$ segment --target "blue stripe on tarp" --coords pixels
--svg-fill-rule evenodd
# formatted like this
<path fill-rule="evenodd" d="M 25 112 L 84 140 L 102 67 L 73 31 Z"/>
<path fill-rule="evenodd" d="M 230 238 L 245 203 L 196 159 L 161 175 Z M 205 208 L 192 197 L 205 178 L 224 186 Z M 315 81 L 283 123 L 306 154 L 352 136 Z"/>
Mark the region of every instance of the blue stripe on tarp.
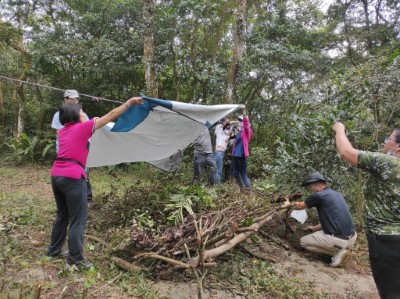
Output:
<path fill-rule="evenodd" d="M 114 126 L 110 131 L 117 132 L 127 132 L 133 129 L 142 122 L 146 119 L 151 109 L 158 106 L 148 101 L 144 101 L 144 103 L 142 104 L 129 107 L 117 120 Z"/>
<path fill-rule="evenodd" d="M 172 109 L 172 103 L 171 101 L 152 98 L 147 97 L 143 95 L 140 96 L 145 100 L 143 104 L 133 106 L 126 110 L 117 120 L 114 126 L 110 131 L 117 132 L 127 132 L 133 129 L 142 122 L 146 119 L 149 114 L 151 109 L 155 107 L 160 106 L 164 107 L 168 109 Z"/>

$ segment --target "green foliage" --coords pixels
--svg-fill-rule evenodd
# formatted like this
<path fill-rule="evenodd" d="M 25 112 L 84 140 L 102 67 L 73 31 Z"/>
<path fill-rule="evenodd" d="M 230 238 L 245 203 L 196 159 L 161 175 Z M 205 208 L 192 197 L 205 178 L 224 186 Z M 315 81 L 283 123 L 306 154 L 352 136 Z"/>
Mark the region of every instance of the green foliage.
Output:
<path fill-rule="evenodd" d="M 168 216 L 167 219 L 169 221 L 173 221 L 173 223 L 177 226 L 178 226 L 183 223 L 184 217 L 184 212 L 186 212 L 190 214 L 190 215 L 194 215 L 194 213 L 192 209 L 192 205 L 193 205 L 191 198 L 181 194 L 175 194 L 170 197 L 170 203 L 166 204 L 166 211 L 170 211 Z"/>
<path fill-rule="evenodd" d="M 89 289 L 90 288 L 95 284 L 97 279 L 101 278 L 101 276 L 99 272 L 93 267 L 90 268 L 90 269 L 86 271 L 86 278 L 84 282 L 84 286 Z"/>
<path fill-rule="evenodd" d="M 137 213 L 136 213 L 134 217 L 135 221 L 138 225 L 139 229 L 143 230 L 148 229 L 154 230 L 155 226 L 155 223 L 150 214 L 148 210 L 143 211 L 139 210 L 136 210 Z"/>
<path fill-rule="evenodd" d="M 169 211 L 169 215 L 167 218 L 168 221 L 171 221 L 177 226 L 183 222 L 186 215 L 194 215 L 194 208 L 197 213 L 210 208 L 215 208 L 216 206 L 214 199 L 218 197 L 216 191 L 212 189 L 206 189 L 199 185 L 195 185 L 191 186 L 187 186 L 179 187 L 179 192 L 181 193 L 171 195 L 165 209 L 167 211 Z"/>
<path fill-rule="evenodd" d="M 265 178 L 265 177 L 270 175 L 270 171 L 271 165 L 273 161 L 273 154 L 268 147 L 255 147 L 251 146 L 250 151 L 251 149 L 251 154 L 249 159 L 248 168 L 248 173 L 251 174 L 251 177 L 258 178 Z"/>
<path fill-rule="evenodd" d="M 197 184 L 193 184 L 195 185 L 184 186 L 180 187 L 179 190 L 184 196 L 191 197 L 192 200 L 196 203 L 197 203 L 196 208 L 197 206 L 196 210 L 216 207 L 215 201 L 214 201 L 218 196 L 218 195 L 215 190 L 211 188 L 207 188 Z"/>
<path fill-rule="evenodd" d="M 29 137 L 26 133 L 22 133 L 20 139 L 16 138 L 10 140 L 12 141 L 6 144 L 11 153 L 6 159 L 13 162 L 17 164 L 21 164 L 27 162 L 34 163 L 38 162 L 41 158 L 45 158 L 50 154 L 54 157 L 55 142 L 52 140 L 42 139 L 41 141 L 37 136 Z"/>
<path fill-rule="evenodd" d="M 38 142 L 38 138 L 35 136 L 31 138 L 30 138 L 26 135 L 28 134 L 22 133 L 20 139 L 16 138 L 9 143 L 6 144 L 11 151 L 11 155 L 9 159 L 13 161 L 15 161 L 19 164 L 27 160 L 28 160 L 33 163 L 35 162 L 35 149 Z"/>
<path fill-rule="evenodd" d="M 395 48 L 391 54 L 390 55 L 388 59 L 388 64 L 392 64 L 397 57 L 398 57 L 400 53 L 400 49 L 399 48 Z"/>

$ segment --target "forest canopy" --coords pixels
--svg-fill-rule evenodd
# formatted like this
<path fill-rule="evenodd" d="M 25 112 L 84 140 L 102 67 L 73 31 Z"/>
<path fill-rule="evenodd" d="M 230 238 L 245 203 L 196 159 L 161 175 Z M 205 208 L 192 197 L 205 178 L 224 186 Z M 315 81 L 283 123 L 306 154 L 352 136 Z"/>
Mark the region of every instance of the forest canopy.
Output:
<path fill-rule="evenodd" d="M 334 176 L 343 169 L 336 155 L 331 127 L 336 120 L 346 123 L 349 136 L 362 149 L 378 150 L 384 137 L 394 126 L 398 126 L 399 114 L 399 31 L 400 3 L 392 0 L 339 0 L 335 1 L 281 0 L 274 1 L 216 0 L 154 1 L 150 0 L 30 1 L 13 1 L 1 0 L 0 16 L 0 138 L 3 149 L 12 160 L 36 162 L 54 158 L 54 133 L 50 129 L 51 117 L 62 101 L 62 91 L 21 83 L 25 81 L 61 89 L 73 89 L 96 98 L 83 97 L 82 102 L 88 117 L 100 116 L 116 104 L 97 100 L 103 98 L 122 101 L 141 92 L 150 96 L 197 104 L 241 103 L 246 105 L 255 133 L 251 148 L 255 157 L 252 164 L 254 176 L 277 175 L 292 179 L 316 169 Z M 3 77 L 21 80 L 12 81 Z"/>

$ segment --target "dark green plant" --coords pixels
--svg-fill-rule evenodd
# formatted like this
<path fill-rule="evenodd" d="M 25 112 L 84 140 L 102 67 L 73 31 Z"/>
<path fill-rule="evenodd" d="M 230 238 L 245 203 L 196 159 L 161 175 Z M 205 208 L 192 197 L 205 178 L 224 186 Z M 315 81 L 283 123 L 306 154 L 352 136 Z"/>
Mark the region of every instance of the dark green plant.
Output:
<path fill-rule="evenodd" d="M 14 161 L 18 164 L 19 164 L 27 160 L 33 163 L 35 162 L 35 150 L 38 143 L 38 138 L 35 136 L 31 138 L 26 135 L 28 134 L 22 133 L 20 139 L 16 138 L 11 141 L 11 143 L 6 143 L 6 144 L 11 151 L 11 155 L 8 160 Z"/>

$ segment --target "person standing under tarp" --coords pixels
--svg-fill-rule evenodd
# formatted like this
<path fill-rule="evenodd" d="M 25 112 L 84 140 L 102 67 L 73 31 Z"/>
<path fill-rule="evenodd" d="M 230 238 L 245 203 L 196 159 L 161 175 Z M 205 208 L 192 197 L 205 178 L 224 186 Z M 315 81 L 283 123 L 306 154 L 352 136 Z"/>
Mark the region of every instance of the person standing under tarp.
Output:
<path fill-rule="evenodd" d="M 400 129 L 395 129 L 390 136 L 385 138 L 384 143 L 383 153 L 364 151 L 355 149 L 347 138 L 344 125 L 340 122 L 335 124 L 332 128 L 336 135 L 336 145 L 341 158 L 358 168 L 368 171 L 370 175 L 365 185 L 364 191 L 365 203 L 365 209 L 364 216 L 366 227 L 366 234 L 368 242 L 370 263 L 375 283 L 381 298 L 390 299 L 396 299 L 400 298 L 400 157 Z"/>
<path fill-rule="evenodd" d="M 48 256 L 53 257 L 59 257 L 68 256 L 66 266 L 67 269 L 78 269 L 76 270 L 88 269 L 92 267 L 92 263 L 85 259 L 83 252 L 84 231 L 87 219 L 87 188 L 85 168 L 89 151 L 89 140 L 95 131 L 118 117 L 132 105 L 143 103 L 143 99 L 135 96 L 119 107 L 114 109 L 102 117 L 86 121 L 80 105 L 76 103 L 64 103 L 60 109 L 60 121 L 64 128 L 60 129 L 58 136 L 59 140 L 59 148 L 56 160 L 51 169 L 51 182 L 57 208 L 57 214 L 52 228 L 51 239 L 48 249 Z M 68 250 L 62 249 L 68 233 Z"/>
<path fill-rule="evenodd" d="M 52 120 L 51 127 L 52 129 L 56 130 L 57 137 L 56 138 L 56 155 L 58 152 L 59 147 L 58 136 L 59 130 L 65 127 L 61 124 L 59 115 L 59 111 L 57 111 L 54 115 Z M 64 94 L 64 103 L 69 103 L 78 104 L 80 99 L 80 97 L 79 93 L 75 90 L 66 90 Z M 89 178 L 89 169 L 87 168 L 85 169 L 87 176 L 86 175 L 87 181 L 87 185 L 88 194 L 87 199 L 88 197 L 88 203 L 92 203 L 93 196 L 92 191 L 92 189 Z M 86 113 L 83 112 L 84 117 L 85 121 L 86 121 L 90 120 Z"/>
<path fill-rule="evenodd" d="M 215 132 L 216 140 L 214 156 L 215 162 L 216 162 L 215 181 L 216 184 L 220 183 L 221 181 L 222 172 L 224 164 L 224 158 L 230 134 L 230 126 L 229 119 L 224 118 L 215 128 Z"/>
<path fill-rule="evenodd" d="M 248 116 L 246 115 L 246 111 L 243 107 L 241 111 L 242 115 L 238 119 L 238 125 L 239 131 L 235 138 L 235 142 L 233 146 L 232 153 L 232 161 L 233 175 L 235 179 L 241 190 L 243 190 L 243 183 L 247 189 L 251 189 L 251 184 L 247 174 L 247 162 L 249 154 L 249 143 L 253 135 L 251 127 Z"/>
<path fill-rule="evenodd" d="M 214 185 L 214 180 L 216 165 L 213 155 L 211 139 L 210 134 L 208 129 L 206 128 L 198 137 L 194 142 L 194 173 L 193 182 L 196 183 L 200 182 L 201 175 L 205 167 L 208 174 L 208 185 Z"/>

